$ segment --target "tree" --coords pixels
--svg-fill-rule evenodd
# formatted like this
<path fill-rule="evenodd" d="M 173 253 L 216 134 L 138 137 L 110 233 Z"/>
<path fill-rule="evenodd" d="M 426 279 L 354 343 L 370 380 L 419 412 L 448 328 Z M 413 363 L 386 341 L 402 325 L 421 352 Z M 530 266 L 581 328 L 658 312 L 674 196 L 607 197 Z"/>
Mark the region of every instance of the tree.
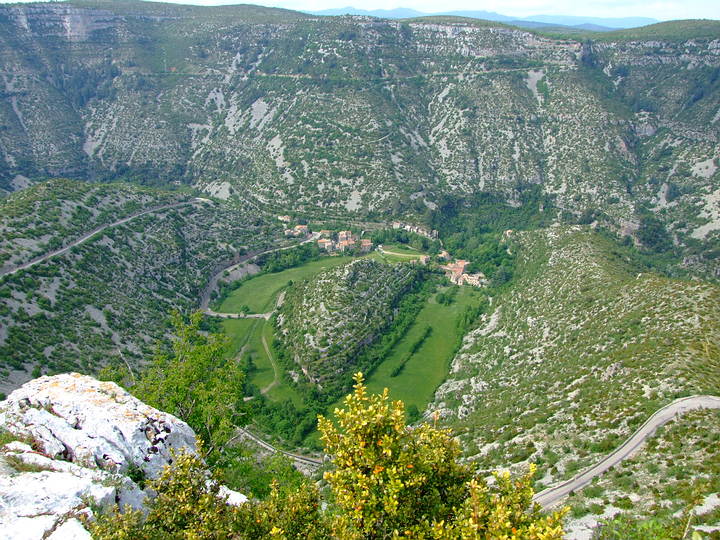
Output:
<path fill-rule="evenodd" d="M 243 401 L 243 383 L 244 375 L 240 364 L 232 359 L 228 360 L 223 356 L 227 346 L 226 338 L 218 334 L 203 334 L 200 330 L 201 312 L 192 313 L 187 324 L 179 312 L 175 312 L 170 316 L 175 333 L 172 339 L 171 352 L 158 352 L 152 363 L 131 390 L 136 397 L 157 408 L 175 415 L 189 424 L 202 441 L 211 459 L 222 453 L 237 427 L 247 422 L 247 410 Z"/>
<path fill-rule="evenodd" d="M 319 427 L 327 453 L 333 456 L 334 469 L 324 475 L 332 487 L 338 512 L 332 523 L 333 536 L 346 539 L 403 538 L 487 538 L 560 539 L 563 535 L 561 521 L 564 511 L 544 517 L 532 502 L 531 473 L 514 482 L 508 474 L 496 474 L 496 484 L 491 487 L 482 479 L 475 478 L 469 466 L 458 462 L 460 455 L 459 445 L 449 432 L 427 424 L 411 429 L 406 427 L 403 402 L 390 402 L 387 389 L 380 395 L 367 396 L 361 373 L 355 376 L 354 392 L 345 398 L 345 409 L 334 411 L 338 424 L 319 416 Z"/>
<path fill-rule="evenodd" d="M 102 540 L 156 540 L 173 539 L 214 540 L 233 538 L 263 539 L 267 538 L 315 540 L 327 539 L 329 535 L 320 513 L 318 488 L 309 482 L 293 490 L 282 490 L 274 483 L 269 497 L 265 501 L 243 504 L 239 507 L 228 504 L 218 479 L 209 474 L 202 460 L 194 454 L 183 452 L 175 456 L 172 466 L 167 466 L 159 478 L 150 482 L 150 489 L 157 495 L 147 503 L 147 512 L 126 508 L 124 513 L 99 514 L 96 521 L 89 526 L 93 537 Z"/>
<path fill-rule="evenodd" d="M 324 474 L 334 493 L 328 508 L 323 512 L 317 487 L 310 483 L 282 489 L 274 482 L 268 499 L 258 502 L 248 502 L 238 507 L 227 505 L 217 481 L 209 475 L 201 459 L 193 454 L 182 453 L 149 487 L 157 496 L 148 503 L 147 513 L 130 511 L 100 517 L 92 529 L 94 538 L 115 540 L 177 538 L 210 539 L 216 538 L 355 539 L 404 538 L 446 540 L 492 539 L 497 540 L 560 540 L 563 536 L 561 521 L 565 511 L 544 515 L 532 501 L 532 470 L 522 478 L 512 479 L 509 473 L 496 474 L 493 486 L 474 475 L 470 466 L 458 462 L 461 448 L 450 432 L 427 424 L 414 428 L 406 428 L 403 402 L 390 402 L 387 389 L 381 395 L 368 395 L 361 374 L 357 374 L 353 393 L 346 397 L 344 409 L 335 411 L 338 425 L 320 416 L 320 430 L 328 453 L 333 456 L 333 468 Z"/>
<path fill-rule="evenodd" d="M 226 538 L 231 523 L 236 519 L 237 509 L 227 503 L 221 495 L 219 482 L 211 477 L 200 458 L 191 453 L 183 452 L 175 456 L 172 467 L 166 467 L 160 477 L 150 482 L 150 487 L 156 495 L 148 504 L 146 517 L 142 511 L 126 509 L 123 514 L 99 515 L 96 523 L 91 524 L 92 537 L 107 540 L 159 540 L 165 538 L 184 538 L 203 539 Z"/>
<path fill-rule="evenodd" d="M 672 239 L 661 221 L 654 215 L 648 213 L 641 216 L 637 236 L 644 246 L 657 252 L 663 252 L 672 249 L 673 245 Z"/>

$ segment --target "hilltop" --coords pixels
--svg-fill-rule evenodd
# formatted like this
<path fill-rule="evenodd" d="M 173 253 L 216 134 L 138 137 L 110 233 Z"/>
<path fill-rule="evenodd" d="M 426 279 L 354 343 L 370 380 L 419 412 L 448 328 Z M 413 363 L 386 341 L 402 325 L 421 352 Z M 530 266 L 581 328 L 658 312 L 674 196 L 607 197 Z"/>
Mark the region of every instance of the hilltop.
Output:
<path fill-rule="evenodd" d="M 398 304 L 403 297 L 416 286 L 420 271 L 416 265 L 404 264 L 391 265 L 368 259 L 358 259 L 346 265 L 324 271 L 312 279 L 289 290 L 277 319 L 278 336 L 288 355 L 297 365 L 296 378 L 303 378 L 325 390 L 336 387 L 359 369 L 368 367 L 357 365 L 359 353 L 367 346 L 377 341 L 382 334 L 388 331 L 397 313 Z"/>

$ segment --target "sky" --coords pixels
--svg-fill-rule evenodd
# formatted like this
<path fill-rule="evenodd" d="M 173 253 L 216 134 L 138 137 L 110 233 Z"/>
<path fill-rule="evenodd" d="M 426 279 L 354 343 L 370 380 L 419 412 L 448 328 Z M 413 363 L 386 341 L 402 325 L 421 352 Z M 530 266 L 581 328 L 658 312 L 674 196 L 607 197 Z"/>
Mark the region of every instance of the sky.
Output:
<path fill-rule="evenodd" d="M 720 0 L 585 0 L 581 1 L 573 0 L 396 0 L 392 4 L 385 0 L 164 0 L 179 3 L 202 5 L 214 5 L 246 3 L 300 10 L 318 10 L 351 6 L 364 9 L 388 9 L 398 7 L 410 8 L 429 13 L 444 11 L 465 10 L 479 10 L 492 11 L 511 16 L 522 17 L 541 14 L 591 16 L 596 17 L 620 17 L 639 16 L 665 20 L 695 18 L 720 19 Z M 16 2 L 19 0 L 0 0 L 0 3 Z"/>

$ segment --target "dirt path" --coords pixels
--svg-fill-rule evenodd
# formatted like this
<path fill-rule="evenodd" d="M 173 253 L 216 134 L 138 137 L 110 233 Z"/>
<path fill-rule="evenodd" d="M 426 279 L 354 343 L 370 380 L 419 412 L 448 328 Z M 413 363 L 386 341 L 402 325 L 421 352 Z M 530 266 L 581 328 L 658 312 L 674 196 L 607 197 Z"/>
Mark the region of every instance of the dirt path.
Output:
<path fill-rule="evenodd" d="M 279 368 L 269 347 L 266 338 L 262 334 L 261 339 L 264 349 L 273 368 L 274 376 L 273 381 L 261 390 L 261 394 L 265 394 L 271 390 L 275 386 L 279 383 L 279 376 L 280 378 Z"/>
<path fill-rule="evenodd" d="M 700 409 L 720 409 L 720 397 L 704 395 L 681 398 L 676 400 L 655 412 L 641 427 L 613 452 L 596 464 L 568 480 L 558 485 L 547 489 L 535 495 L 534 500 L 543 507 L 551 506 L 569 494 L 589 484 L 593 479 L 632 455 L 657 429 L 684 413 Z"/>

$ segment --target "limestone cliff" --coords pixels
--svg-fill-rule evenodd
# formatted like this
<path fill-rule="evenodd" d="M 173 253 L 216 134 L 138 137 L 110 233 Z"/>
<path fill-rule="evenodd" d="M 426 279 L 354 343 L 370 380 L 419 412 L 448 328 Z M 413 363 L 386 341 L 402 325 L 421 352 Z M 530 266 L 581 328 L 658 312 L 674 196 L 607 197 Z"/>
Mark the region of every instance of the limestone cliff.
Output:
<path fill-rule="evenodd" d="M 11 394 L 0 406 L 0 419 L 5 439 L 17 439 L 4 445 L 0 451 L 0 537 L 13 539 L 62 538 L 91 538 L 83 524 L 94 516 L 91 507 L 105 508 L 116 505 L 142 508 L 148 492 L 142 489 L 143 480 L 156 478 L 173 459 L 173 452 L 183 449 L 196 452 L 195 433 L 186 423 L 171 415 L 148 406 L 112 382 L 101 382 L 87 376 L 72 373 L 49 377 L 42 377 L 29 382 Z M 247 500 L 240 494 L 223 489 L 230 503 L 238 504 Z"/>

